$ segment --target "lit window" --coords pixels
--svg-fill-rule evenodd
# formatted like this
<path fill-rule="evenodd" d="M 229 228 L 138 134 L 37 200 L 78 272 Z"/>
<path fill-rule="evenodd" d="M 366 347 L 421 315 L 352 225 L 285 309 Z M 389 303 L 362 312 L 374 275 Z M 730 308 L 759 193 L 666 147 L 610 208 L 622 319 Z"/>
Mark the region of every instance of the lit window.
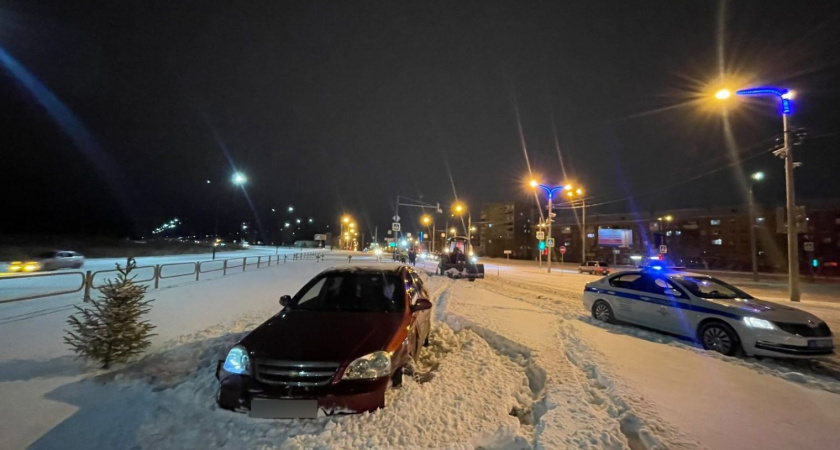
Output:
<path fill-rule="evenodd" d="M 674 233 L 678 236 L 682 235 L 681 234 L 681 231 L 679 230 Z"/>
<path fill-rule="evenodd" d="M 710 223 L 712 226 L 716 226 L 720 225 L 720 220 L 718 219 L 712 219 L 711 218 Z"/>
<path fill-rule="evenodd" d="M 671 232 L 670 230 L 666 232 L 666 236 L 672 236 L 672 230 Z"/>
<path fill-rule="evenodd" d="M 763 217 L 760 217 L 756 218 L 756 223 L 758 223 L 760 224 L 765 222 L 765 218 Z"/>
<path fill-rule="evenodd" d="M 593 233 L 588 233 L 587 236 L 589 238 L 594 238 L 595 236 L 595 234 Z"/>
<path fill-rule="evenodd" d="M 712 240 L 712 244 L 715 245 L 722 245 L 722 239 L 718 238 L 720 239 L 716 239 Z"/>

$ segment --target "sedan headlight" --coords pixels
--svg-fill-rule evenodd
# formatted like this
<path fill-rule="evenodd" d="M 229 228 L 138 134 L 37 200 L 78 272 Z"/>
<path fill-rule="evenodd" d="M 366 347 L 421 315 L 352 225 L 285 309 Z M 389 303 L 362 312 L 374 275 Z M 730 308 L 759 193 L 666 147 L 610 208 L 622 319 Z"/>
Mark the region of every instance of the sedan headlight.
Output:
<path fill-rule="evenodd" d="M 391 356 L 389 352 L 379 351 L 358 358 L 350 363 L 343 375 L 342 379 L 346 380 L 365 379 L 372 379 L 390 375 L 391 369 Z"/>
<path fill-rule="evenodd" d="M 250 360 L 247 351 L 244 347 L 237 345 L 230 350 L 223 365 L 223 369 L 229 373 L 233 374 L 250 375 Z"/>
<path fill-rule="evenodd" d="M 767 320 L 754 317 L 744 317 L 743 321 L 748 327 L 758 329 L 772 330 L 776 328 L 771 322 Z"/>

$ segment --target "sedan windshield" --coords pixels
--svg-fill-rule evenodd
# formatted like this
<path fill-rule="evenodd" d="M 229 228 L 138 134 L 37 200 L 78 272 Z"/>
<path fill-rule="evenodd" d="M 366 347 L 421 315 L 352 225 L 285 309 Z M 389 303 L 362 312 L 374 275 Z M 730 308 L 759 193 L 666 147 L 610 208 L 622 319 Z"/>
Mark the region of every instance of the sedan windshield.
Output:
<path fill-rule="evenodd" d="M 737 298 L 744 299 L 752 299 L 753 297 L 743 291 L 720 280 L 710 277 L 697 277 L 679 276 L 670 278 L 676 283 L 698 297 L 712 299 L 733 299 Z"/>
<path fill-rule="evenodd" d="M 340 273 L 328 274 L 315 280 L 302 290 L 296 297 L 294 310 L 322 311 L 373 312 L 392 312 L 403 311 L 405 307 L 404 289 L 399 276 L 370 272 L 368 273 Z"/>

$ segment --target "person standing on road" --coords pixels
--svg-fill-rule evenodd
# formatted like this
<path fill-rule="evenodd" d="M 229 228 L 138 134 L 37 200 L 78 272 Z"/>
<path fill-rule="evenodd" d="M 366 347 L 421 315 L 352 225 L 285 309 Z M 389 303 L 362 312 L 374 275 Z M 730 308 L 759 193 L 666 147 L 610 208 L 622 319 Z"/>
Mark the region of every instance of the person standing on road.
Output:
<path fill-rule="evenodd" d="M 413 249 L 409 251 L 408 256 L 409 263 L 416 266 L 416 250 Z"/>

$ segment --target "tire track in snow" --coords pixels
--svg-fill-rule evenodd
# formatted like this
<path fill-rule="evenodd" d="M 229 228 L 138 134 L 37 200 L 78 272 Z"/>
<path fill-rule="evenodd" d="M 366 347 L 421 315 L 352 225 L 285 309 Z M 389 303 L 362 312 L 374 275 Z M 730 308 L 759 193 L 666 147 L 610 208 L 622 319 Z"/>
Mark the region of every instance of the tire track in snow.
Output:
<path fill-rule="evenodd" d="M 565 383 L 559 380 L 570 380 L 570 384 L 575 385 L 578 391 L 564 394 L 584 398 L 592 415 L 600 419 L 607 430 L 616 430 L 609 423 L 617 427 L 623 438 L 619 443 L 609 434 L 602 434 L 600 445 L 605 448 L 655 449 L 660 448 L 693 448 L 702 447 L 699 443 L 683 437 L 679 430 L 669 425 L 654 412 L 655 408 L 640 398 L 624 398 L 634 394 L 625 394 L 628 389 L 616 382 L 614 377 L 600 365 L 594 351 L 577 337 L 571 321 L 583 318 L 581 307 L 543 295 L 553 294 L 567 300 L 578 300 L 580 293 L 543 285 L 536 286 L 504 280 L 495 279 L 480 288 L 552 311 L 560 317 L 560 324 L 551 341 L 567 364 L 551 364 L 550 378 L 561 385 Z M 557 368 L 561 369 L 560 373 L 554 373 Z M 565 391 L 569 386 L 561 386 Z"/>

